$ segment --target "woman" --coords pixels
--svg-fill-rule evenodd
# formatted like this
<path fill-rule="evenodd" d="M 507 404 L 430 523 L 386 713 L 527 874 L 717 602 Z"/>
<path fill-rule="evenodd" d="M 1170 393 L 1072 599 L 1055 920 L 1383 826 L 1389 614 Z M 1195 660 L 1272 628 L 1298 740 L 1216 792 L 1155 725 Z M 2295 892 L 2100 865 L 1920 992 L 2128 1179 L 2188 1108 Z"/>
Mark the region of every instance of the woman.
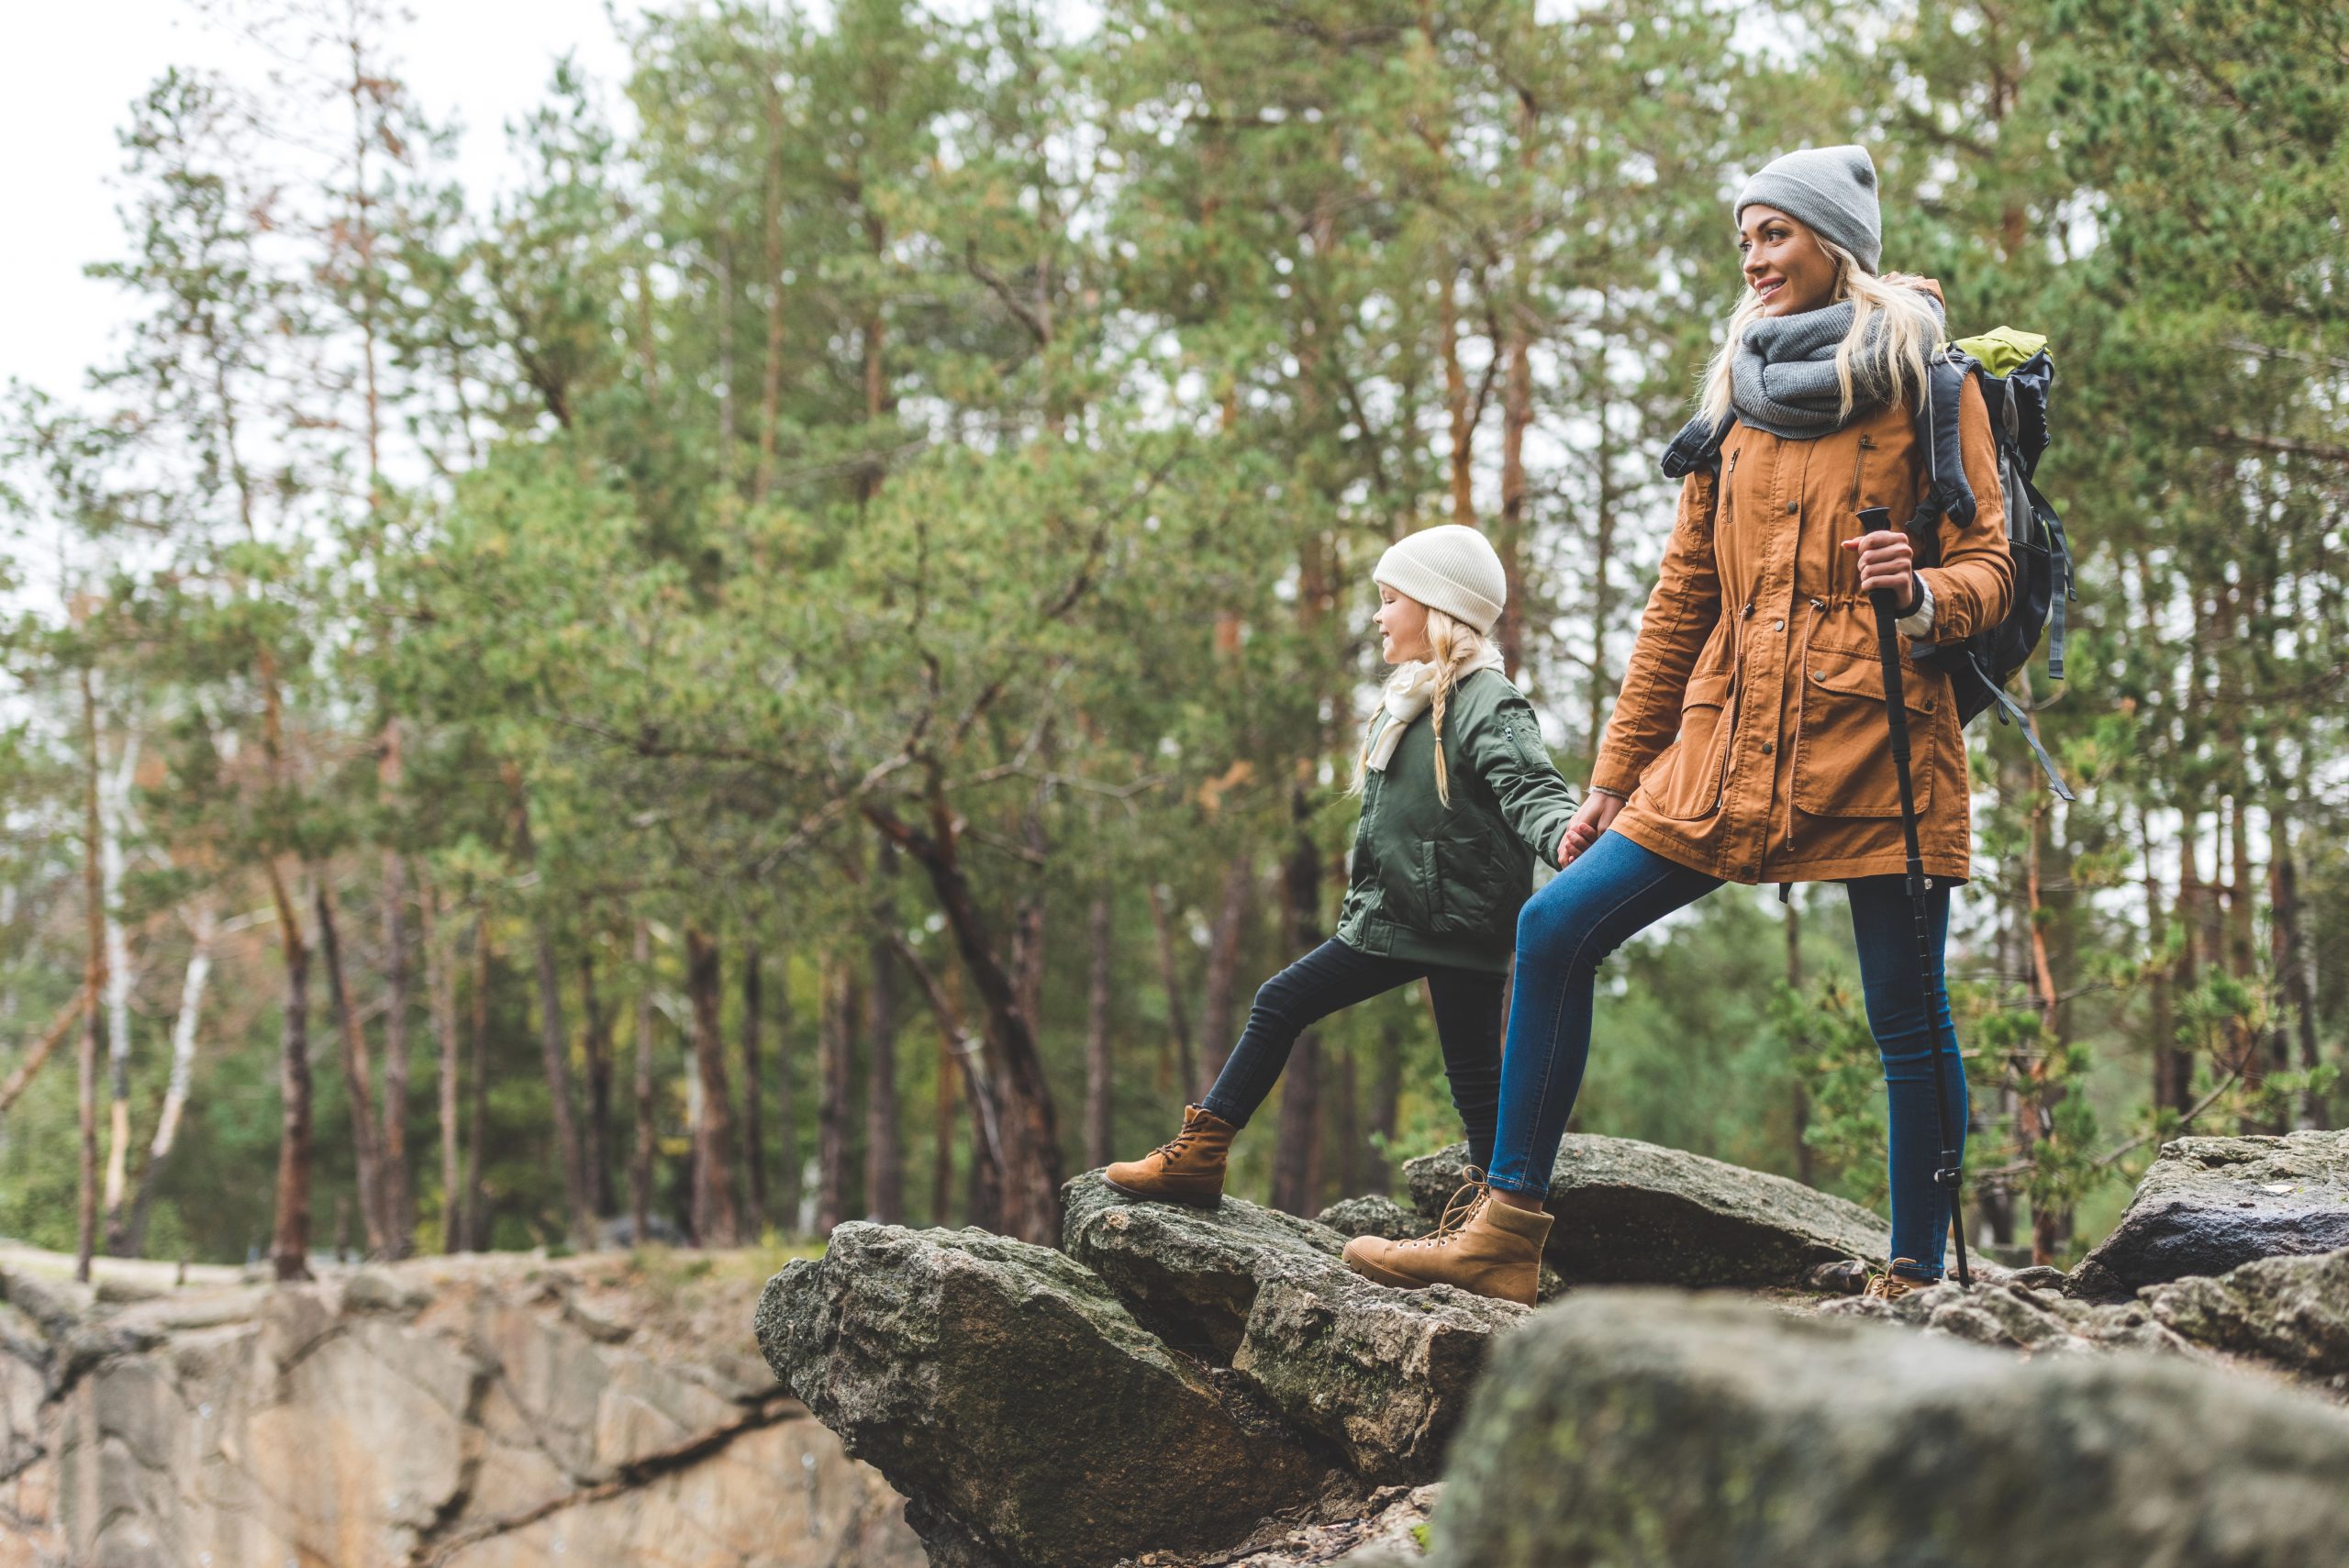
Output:
<path fill-rule="evenodd" d="M 1909 638 L 1958 640 L 2004 617 L 2010 595 L 2010 565 L 1988 412 L 1970 380 L 1960 412 L 1963 462 L 1979 506 L 1970 526 L 1940 523 L 1940 566 L 1917 571 L 1906 534 L 1864 531 L 1856 514 L 1872 506 L 1911 517 L 1928 482 L 1913 417 L 1942 317 L 1932 284 L 1878 275 L 1880 221 L 1875 167 L 1864 148 L 1843 146 L 1782 156 L 1746 183 L 1733 207 L 1746 289 L 1706 378 L 1702 407 L 1676 449 L 1734 415 L 1715 470 L 1688 473 L 1674 531 L 1585 801 L 1569 829 L 1569 866 L 1530 902 L 1520 917 L 1496 1150 L 1486 1184 L 1469 1192 L 1461 1221 L 1412 1243 L 1358 1239 L 1347 1257 L 1366 1276 L 1407 1288 L 1444 1282 L 1488 1295 L 1521 1296 L 1534 1277 L 1550 1218 L 1541 1207 L 1588 1051 L 1596 967 L 1626 939 L 1725 883 L 1842 881 L 1848 890 L 1867 1010 L 1888 1082 L 1893 1262 L 1870 1291 L 1894 1296 L 1940 1277 L 1949 1215 L 1932 1177 L 1940 1151 L 1932 1071 L 1937 1070 L 1962 1129 L 1965 1087 L 1939 972 L 1952 884 L 1968 878 L 1970 840 L 1965 743 L 1945 674 L 1903 662 L 1936 980 L 1928 995 L 1916 963 L 1898 801 L 1885 712 L 1871 591 L 1891 589 Z"/>

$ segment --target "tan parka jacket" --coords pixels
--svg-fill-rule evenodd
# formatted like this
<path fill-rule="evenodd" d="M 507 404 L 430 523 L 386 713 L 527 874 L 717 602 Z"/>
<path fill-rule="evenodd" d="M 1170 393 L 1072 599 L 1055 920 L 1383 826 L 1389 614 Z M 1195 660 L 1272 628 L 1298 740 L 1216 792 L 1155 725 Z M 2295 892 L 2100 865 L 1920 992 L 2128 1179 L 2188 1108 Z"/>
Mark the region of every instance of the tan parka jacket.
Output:
<path fill-rule="evenodd" d="M 1788 440 L 1739 423 L 1723 441 L 1718 475 L 1694 472 L 1686 479 L 1675 528 L 1590 783 L 1630 796 L 1613 829 L 1672 861 L 1733 882 L 1809 882 L 1902 873 L 1906 862 L 1872 605 L 1859 588 L 1857 553 L 1841 545 L 1864 531 L 1856 513 L 1879 505 L 1901 526 L 1914 514 L 1928 477 L 1912 412 L 1907 405 L 1887 406 L 1817 440 Z M 1941 520 L 1941 565 L 1920 572 L 1935 602 L 1932 641 L 1955 641 L 2005 617 L 2012 572 L 1992 433 L 1981 393 L 1968 377 L 1960 413 L 1963 462 L 1978 506 L 1970 526 Z M 1964 739 L 1946 674 L 1909 662 L 1907 638 L 1900 639 L 1923 862 L 1930 876 L 1961 882 L 1970 874 L 1969 794 Z"/>

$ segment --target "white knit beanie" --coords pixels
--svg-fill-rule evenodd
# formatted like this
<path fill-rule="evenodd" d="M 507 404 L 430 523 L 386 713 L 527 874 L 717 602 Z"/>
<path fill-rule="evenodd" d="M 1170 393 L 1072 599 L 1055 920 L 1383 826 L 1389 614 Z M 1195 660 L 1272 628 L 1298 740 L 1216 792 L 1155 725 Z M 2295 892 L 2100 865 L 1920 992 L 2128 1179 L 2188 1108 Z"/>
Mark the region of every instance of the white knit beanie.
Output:
<path fill-rule="evenodd" d="M 1479 532 L 1464 525 L 1447 524 L 1431 527 L 1408 536 L 1386 550 L 1373 574 L 1374 580 L 1431 608 L 1445 612 L 1484 634 L 1488 634 L 1505 608 L 1508 592 L 1507 573 L 1495 549 Z"/>

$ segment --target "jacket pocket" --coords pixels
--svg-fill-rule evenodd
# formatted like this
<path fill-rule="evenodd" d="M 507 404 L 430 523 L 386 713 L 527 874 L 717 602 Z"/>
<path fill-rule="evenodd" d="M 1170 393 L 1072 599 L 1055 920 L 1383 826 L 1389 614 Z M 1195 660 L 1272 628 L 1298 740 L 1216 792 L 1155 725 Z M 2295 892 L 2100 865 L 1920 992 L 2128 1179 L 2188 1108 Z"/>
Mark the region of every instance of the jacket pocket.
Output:
<path fill-rule="evenodd" d="M 1692 675 L 1685 691 L 1678 739 L 1650 773 L 1649 801 L 1658 815 L 1668 819 L 1689 820 L 1711 815 L 1720 800 L 1733 721 L 1730 710 L 1734 684 L 1732 674 Z"/>
<path fill-rule="evenodd" d="M 1421 863 L 1428 913 L 1427 932 L 1435 936 L 1492 937 L 1497 934 L 1502 880 L 1506 873 L 1505 859 L 1488 840 L 1431 840 L 1421 846 Z"/>
<path fill-rule="evenodd" d="M 1806 658 L 1791 791 L 1795 806 L 1808 815 L 1834 817 L 1896 817 L 1901 813 L 1879 662 L 1846 652 L 1814 650 Z M 1943 679 L 1908 667 L 1903 670 L 1904 706 L 1908 711 L 1915 806 L 1921 820 L 1930 806 L 1936 740 L 1932 719 L 1944 695 Z"/>

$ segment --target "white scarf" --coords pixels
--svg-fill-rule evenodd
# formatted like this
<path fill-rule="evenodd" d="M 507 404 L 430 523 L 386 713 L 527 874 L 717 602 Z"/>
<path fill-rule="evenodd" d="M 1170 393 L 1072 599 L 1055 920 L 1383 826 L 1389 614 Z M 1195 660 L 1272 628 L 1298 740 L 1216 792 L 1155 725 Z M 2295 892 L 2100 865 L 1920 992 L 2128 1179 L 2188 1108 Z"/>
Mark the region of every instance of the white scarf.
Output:
<path fill-rule="evenodd" d="M 1381 707 L 1373 715 L 1374 730 L 1365 757 L 1365 768 L 1383 773 L 1409 725 L 1431 706 L 1437 684 L 1438 666 L 1433 661 L 1414 661 L 1398 666 L 1385 684 Z M 1498 648 L 1487 640 L 1482 656 L 1459 673 L 1459 680 L 1484 669 L 1506 672 L 1506 662 Z"/>

